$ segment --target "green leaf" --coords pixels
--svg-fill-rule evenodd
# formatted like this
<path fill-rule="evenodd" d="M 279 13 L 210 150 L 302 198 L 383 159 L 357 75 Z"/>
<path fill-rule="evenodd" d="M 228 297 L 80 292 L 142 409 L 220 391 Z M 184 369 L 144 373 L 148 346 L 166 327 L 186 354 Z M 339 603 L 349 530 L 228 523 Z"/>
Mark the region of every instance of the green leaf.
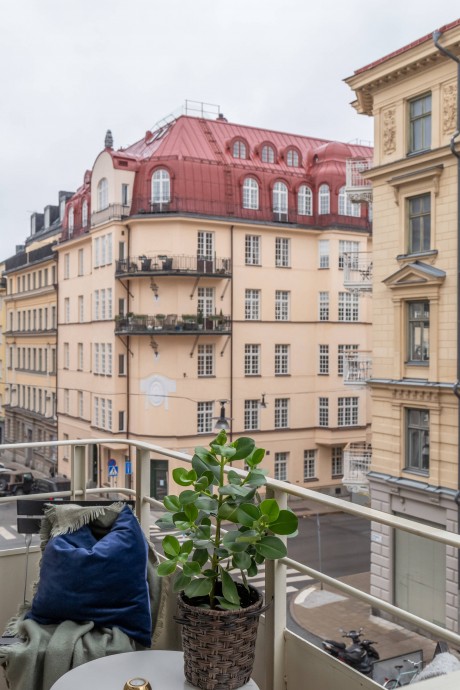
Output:
<path fill-rule="evenodd" d="M 199 512 L 195 505 L 193 504 L 189 504 L 184 506 L 184 512 L 189 520 L 190 522 L 195 523 L 196 520 L 198 516 Z"/>
<path fill-rule="evenodd" d="M 269 560 L 275 560 L 287 556 L 287 550 L 285 545 L 278 537 L 272 536 L 264 536 L 255 546 L 257 553 Z"/>
<path fill-rule="evenodd" d="M 174 572 L 177 564 L 175 559 L 173 560 L 168 560 L 163 562 L 158 565 L 157 572 L 160 577 L 168 576 Z"/>
<path fill-rule="evenodd" d="M 238 497 L 247 498 L 250 494 L 255 492 L 249 487 L 230 485 L 226 485 L 228 486 L 219 487 L 218 491 L 220 495 L 224 496 L 227 495 L 234 497 Z"/>
<path fill-rule="evenodd" d="M 233 580 L 230 574 L 224 569 L 220 568 L 220 575 L 222 583 L 222 592 L 225 600 L 235 605 L 240 605 L 240 601 L 236 584 Z"/>
<path fill-rule="evenodd" d="M 263 459 L 265 455 L 265 449 L 259 448 L 255 448 L 251 454 L 246 458 L 246 462 L 248 466 L 252 468 L 259 464 Z"/>
<path fill-rule="evenodd" d="M 186 486 L 194 483 L 197 479 L 197 475 L 194 469 L 188 471 L 187 469 L 183 468 L 175 468 L 172 473 L 174 481 L 181 486 Z"/>
<path fill-rule="evenodd" d="M 223 535 L 223 543 L 226 549 L 232 553 L 234 553 L 246 551 L 248 545 L 244 543 L 238 543 L 237 538 L 242 534 L 240 532 L 232 530 Z"/>
<path fill-rule="evenodd" d="M 228 601 L 223 597 L 219 596 L 215 598 L 219 601 L 220 608 L 227 610 L 240 610 L 241 608 L 241 604 L 232 604 L 232 603 Z"/>
<path fill-rule="evenodd" d="M 246 530 L 244 531 L 240 531 L 240 533 L 236 540 L 238 544 L 239 543 L 250 544 L 254 544 L 260 540 L 260 533 L 256 530 Z"/>
<path fill-rule="evenodd" d="M 215 570 L 208 568 L 210 569 L 205 569 L 202 573 L 203 576 L 209 578 L 217 578 L 217 574 Z"/>
<path fill-rule="evenodd" d="M 232 459 L 233 461 L 237 460 L 246 459 L 253 452 L 255 445 L 255 441 L 248 437 L 240 437 L 234 441 L 231 445 L 235 448 L 236 451 Z"/>
<path fill-rule="evenodd" d="M 189 577 L 185 575 L 181 572 L 179 572 L 175 578 L 174 580 L 173 587 L 173 591 L 176 592 L 182 591 L 191 581 L 191 577 Z"/>
<path fill-rule="evenodd" d="M 236 452 L 235 448 L 231 446 L 223 445 L 218 445 L 211 442 L 211 447 L 215 453 L 219 455 L 223 458 L 227 460 L 233 460 Z"/>
<path fill-rule="evenodd" d="M 211 535 L 211 529 L 210 525 L 204 524 L 200 524 L 197 528 L 195 532 L 195 540 L 200 539 L 209 539 Z"/>
<path fill-rule="evenodd" d="M 163 499 L 163 503 L 166 509 L 172 512 L 176 512 L 180 510 L 181 508 L 179 500 L 177 496 L 173 495 L 168 495 Z"/>
<path fill-rule="evenodd" d="M 251 566 L 253 562 L 252 558 L 245 552 L 240 553 L 235 553 L 233 556 L 232 563 L 234 567 L 243 570 L 248 570 Z"/>
<path fill-rule="evenodd" d="M 252 527 L 254 522 L 258 520 L 260 516 L 260 512 L 259 507 L 253 504 L 249 503 L 242 503 L 237 510 L 237 518 L 238 522 L 247 527 Z"/>
<path fill-rule="evenodd" d="M 267 480 L 266 477 L 267 470 L 257 469 L 255 470 L 251 470 L 248 474 L 245 480 L 245 484 L 253 487 L 257 487 L 264 486 Z"/>
<path fill-rule="evenodd" d="M 247 572 L 249 577 L 253 577 L 257 575 L 258 573 L 258 569 L 255 560 L 251 559 L 252 560 L 251 564 L 249 568 L 247 568 Z"/>
<path fill-rule="evenodd" d="M 178 498 L 180 503 L 182 507 L 194 503 L 200 494 L 197 492 L 190 490 L 186 490 L 181 492 Z"/>
<path fill-rule="evenodd" d="M 162 541 L 163 550 L 165 554 L 170 558 L 174 558 L 179 555 L 181 550 L 181 546 L 177 538 L 171 535 L 167 535 L 169 536 L 164 537 Z"/>
<path fill-rule="evenodd" d="M 200 510 L 203 510 L 207 512 L 216 512 L 218 508 L 218 503 L 217 499 L 202 496 L 197 498 L 194 505 Z"/>
<path fill-rule="evenodd" d="M 184 512 L 178 512 L 180 513 L 175 513 L 173 516 L 173 522 L 176 528 L 183 530 L 190 528 L 190 523 L 187 516 Z"/>
<path fill-rule="evenodd" d="M 268 518 L 269 523 L 275 522 L 278 518 L 280 511 L 279 505 L 275 499 L 267 499 L 262 501 L 260 505 L 260 510 L 262 514 Z"/>
<path fill-rule="evenodd" d="M 298 519 L 296 515 L 292 512 L 288 510 L 281 510 L 277 519 L 273 522 L 269 522 L 269 528 L 274 534 L 288 535 L 292 534 L 296 532 L 298 527 Z"/>
<path fill-rule="evenodd" d="M 201 549 L 197 548 L 199 549 L 195 549 L 194 554 L 193 552 L 192 560 L 198 562 L 201 566 L 205 565 L 209 558 L 209 555 L 207 550 L 205 549 Z"/>
<path fill-rule="evenodd" d="M 199 491 L 203 491 L 207 489 L 209 485 L 213 480 L 213 475 L 210 481 L 208 477 L 204 475 L 203 475 L 195 482 L 194 486 L 195 490 Z"/>
<path fill-rule="evenodd" d="M 213 483 L 218 483 L 220 476 L 220 464 L 206 449 L 202 448 L 203 449 L 195 448 L 195 454 L 192 459 L 192 467 L 195 471 L 198 477 L 204 476 L 208 477 L 210 472 L 213 475 Z M 204 452 L 202 454 L 198 454 L 199 450 Z"/>
<path fill-rule="evenodd" d="M 236 485 L 241 485 L 241 484 L 243 480 L 234 470 L 232 470 L 227 473 L 227 478 L 229 482 L 230 483 Z"/>
<path fill-rule="evenodd" d="M 162 530 L 170 530 L 174 528 L 173 516 L 174 515 L 170 513 L 166 513 L 163 515 L 158 519 L 157 519 L 155 524 Z"/>
<path fill-rule="evenodd" d="M 185 594 L 189 597 L 193 597 L 204 596 L 208 595 L 211 591 L 212 587 L 212 580 L 208 578 L 198 578 L 191 581 L 184 589 Z"/>
<path fill-rule="evenodd" d="M 190 561 L 183 564 L 183 571 L 185 575 L 192 577 L 199 575 L 201 572 L 201 568 L 199 563 L 195 561 Z"/>

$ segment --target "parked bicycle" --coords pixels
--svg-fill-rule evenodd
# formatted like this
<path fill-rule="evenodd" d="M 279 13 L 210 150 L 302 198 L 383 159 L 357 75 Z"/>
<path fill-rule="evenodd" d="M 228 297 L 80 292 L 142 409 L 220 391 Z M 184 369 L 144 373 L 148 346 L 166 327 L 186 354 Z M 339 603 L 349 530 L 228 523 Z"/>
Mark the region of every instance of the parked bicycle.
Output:
<path fill-rule="evenodd" d="M 410 684 L 422 669 L 423 661 L 421 660 L 417 661 L 413 661 L 410 659 L 404 659 L 405 664 L 410 664 L 411 668 L 404 670 L 404 664 L 394 666 L 397 671 L 397 676 L 394 678 L 386 679 L 383 685 L 384 688 L 390 690 Z"/>

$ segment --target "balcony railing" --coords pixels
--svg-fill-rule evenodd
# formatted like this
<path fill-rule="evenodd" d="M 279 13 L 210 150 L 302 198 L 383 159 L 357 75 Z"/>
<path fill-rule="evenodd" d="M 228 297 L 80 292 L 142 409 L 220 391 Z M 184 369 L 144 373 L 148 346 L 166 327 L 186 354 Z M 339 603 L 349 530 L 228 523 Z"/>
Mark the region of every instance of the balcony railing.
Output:
<path fill-rule="evenodd" d="M 138 256 L 116 261 L 116 277 L 123 277 L 166 275 L 200 275 L 208 277 L 227 278 L 231 276 L 231 262 L 229 258 L 158 254 L 151 256 Z"/>
<path fill-rule="evenodd" d="M 362 174 L 371 169 L 372 165 L 372 158 L 356 158 L 346 160 L 346 192 L 352 202 L 372 202 L 372 185 L 371 181 L 364 178 Z"/>
<path fill-rule="evenodd" d="M 276 561 L 267 561 L 265 588 L 266 601 L 272 602 L 260 623 L 257 645 L 254 678 L 261 690 L 298 690 L 302 688 L 320 688 L 324 690 L 371 690 L 380 687 L 370 679 L 333 658 L 311 643 L 288 629 L 286 623 L 287 588 L 286 567 L 291 568 L 339 591 L 342 596 L 338 599 L 354 597 L 364 603 L 428 632 L 434 639 L 445 640 L 456 649 L 460 644 L 460 635 L 428 621 L 288 557 Z M 135 498 L 135 510 L 145 534 L 150 535 L 151 509 L 159 509 L 162 505 L 150 496 L 151 456 L 175 460 L 182 464 L 191 462 L 190 455 L 140 441 L 109 437 L 105 438 L 0 446 L 0 453 L 9 450 L 50 446 L 66 448 L 71 467 L 71 490 L 53 495 L 83 500 L 103 495 L 120 494 Z M 325 506 L 415 535 L 424 537 L 456 549 L 460 548 L 460 535 L 424 524 L 422 532 L 420 523 L 345 501 L 317 492 L 269 478 L 266 492 L 286 508 L 289 496 L 315 502 L 319 506 Z M 136 474 L 136 489 L 101 487 L 88 489 L 88 472 L 94 457 L 102 457 L 97 448 L 109 443 L 112 449 L 118 444 L 124 449 L 128 446 L 132 449 Z M 22 602 L 26 561 L 26 548 L 0 550 L 0 626 L 4 627 L 8 619 L 16 612 L 18 603 Z M 423 690 L 457 690 L 460 679 L 460 671 L 424 681 Z M 38 566 L 40 554 L 39 546 L 31 546 L 29 561 L 29 574 Z M 163 648 L 168 648 L 169 639 L 176 637 L 172 630 L 176 625 L 171 615 L 168 619 L 166 634 Z M 170 614 L 175 610 L 172 587 L 168 599 Z M 17 501 L 15 497 L 0 498 L 0 506 Z M 35 578 L 32 573 L 28 581 L 28 597 L 31 592 L 31 581 Z M 244 476 L 244 471 L 232 467 L 232 471 Z M 4 680 L 0 678 L 0 690 L 5 690 Z M 341 623 L 338 612 L 337 628 Z"/>
<path fill-rule="evenodd" d="M 344 267 L 344 273 L 343 277 L 344 281 L 344 287 L 348 290 L 354 292 L 368 292 L 372 291 L 373 264 L 372 259 L 372 253 L 368 252 L 352 252 L 343 254 Z"/>
<path fill-rule="evenodd" d="M 369 494 L 369 483 L 367 477 L 371 465 L 372 457 L 372 450 L 370 445 L 365 443 L 354 443 L 344 450 L 344 470 L 342 483 L 352 492 L 356 493 Z"/>
<path fill-rule="evenodd" d="M 112 220 L 122 220 L 130 215 L 130 205 L 115 204 L 111 204 L 105 208 L 99 211 L 96 211 L 91 214 L 91 226 L 93 227 Z"/>
<path fill-rule="evenodd" d="M 344 352 L 343 365 L 343 380 L 345 384 L 356 385 L 365 385 L 367 381 L 371 378 L 372 372 L 372 360 L 370 352 L 356 351 Z"/>
<path fill-rule="evenodd" d="M 161 315 L 134 315 L 115 318 L 115 333 L 119 335 L 123 334 L 148 335 L 168 335 L 175 334 L 180 335 L 203 334 L 229 334 L 231 331 L 231 317 L 224 315 L 202 316 L 201 314 L 179 315 L 175 314 Z"/>

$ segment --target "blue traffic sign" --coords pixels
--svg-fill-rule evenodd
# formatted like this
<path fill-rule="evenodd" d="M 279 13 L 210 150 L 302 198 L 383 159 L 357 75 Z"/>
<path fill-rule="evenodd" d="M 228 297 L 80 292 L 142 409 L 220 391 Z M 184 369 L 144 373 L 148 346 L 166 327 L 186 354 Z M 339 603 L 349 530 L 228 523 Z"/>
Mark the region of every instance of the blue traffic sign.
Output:
<path fill-rule="evenodd" d="M 115 465 L 110 467 L 109 466 L 108 476 L 111 477 L 117 477 L 118 475 L 118 469 L 119 469 L 117 465 Z"/>
<path fill-rule="evenodd" d="M 108 462 L 108 466 L 111 467 L 116 466 L 116 460 L 114 459 L 109 459 Z"/>
<path fill-rule="evenodd" d="M 132 462 L 130 461 L 126 461 L 125 464 L 125 474 L 127 475 L 131 475 L 132 473 Z"/>

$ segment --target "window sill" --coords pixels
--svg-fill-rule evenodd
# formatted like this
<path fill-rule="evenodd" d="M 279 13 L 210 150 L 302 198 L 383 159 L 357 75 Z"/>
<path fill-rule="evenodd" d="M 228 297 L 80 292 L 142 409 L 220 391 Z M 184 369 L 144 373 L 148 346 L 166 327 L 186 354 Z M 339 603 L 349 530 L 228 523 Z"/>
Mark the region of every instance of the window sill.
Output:
<path fill-rule="evenodd" d="M 426 470 L 414 468 L 405 467 L 404 469 L 403 467 L 403 472 L 420 476 L 429 477 L 429 470 Z"/>
<path fill-rule="evenodd" d="M 331 475 L 331 479 L 337 480 L 339 479 L 343 479 L 343 473 L 341 474 L 335 474 Z"/>
<path fill-rule="evenodd" d="M 405 362 L 406 367 L 407 366 L 414 367 L 429 367 L 430 362 L 429 360 L 430 359 L 421 361 L 415 360 L 409 360 Z"/>
<path fill-rule="evenodd" d="M 288 377 L 292 375 L 289 373 L 275 373 L 275 376 L 278 377 Z"/>
<path fill-rule="evenodd" d="M 402 262 L 409 261 L 413 261 L 414 259 L 423 258 L 436 257 L 438 254 L 438 250 L 434 249 L 424 251 L 420 252 L 409 252 L 405 254 L 401 254 L 396 256 L 396 260 Z"/>
<path fill-rule="evenodd" d="M 313 478 L 304 478 L 304 483 L 311 483 L 318 482 L 319 480 L 319 479 L 315 477 Z"/>

